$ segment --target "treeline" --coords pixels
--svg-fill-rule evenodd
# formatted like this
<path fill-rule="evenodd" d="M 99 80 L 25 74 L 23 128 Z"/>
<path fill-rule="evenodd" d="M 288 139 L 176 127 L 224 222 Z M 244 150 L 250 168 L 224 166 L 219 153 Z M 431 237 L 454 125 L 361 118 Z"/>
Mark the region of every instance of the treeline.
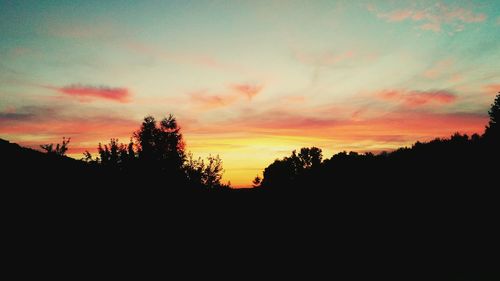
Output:
<path fill-rule="evenodd" d="M 418 142 L 410 147 L 400 148 L 392 152 L 373 153 L 341 152 L 328 159 L 323 159 L 322 149 L 315 147 L 303 148 L 282 159 L 277 159 L 263 171 L 263 179 L 257 176 L 253 183 L 254 191 L 305 191 L 352 192 L 354 187 L 376 190 L 407 190 L 413 186 L 418 187 L 418 192 L 428 189 L 424 194 L 436 193 L 444 194 L 452 190 L 464 190 L 478 186 L 485 187 L 498 185 L 497 165 L 500 154 L 500 93 L 496 98 L 489 111 L 490 120 L 482 135 L 475 134 L 471 136 L 457 133 L 448 138 L 438 138 L 428 142 Z M 214 190 L 230 190 L 230 184 L 221 183 L 223 171 L 222 161 L 219 156 L 210 156 L 206 159 L 196 158 L 190 153 L 186 153 L 185 144 L 176 119 L 171 115 L 157 122 L 152 116 L 145 117 L 139 129 L 131 136 L 129 144 L 121 143 L 114 137 L 106 144 L 99 143 L 97 147 L 98 156 L 94 157 L 88 150 L 82 159 L 94 174 L 106 174 L 95 179 L 109 184 L 120 184 L 140 186 L 150 185 L 154 186 L 171 187 L 171 191 L 187 188 Z M 63 138 L 62 144 L 48 144 L 40 147 L 48 153 L 57 156 L 64 156 L 67 151 L 70 140 Z M 93 175 L 87 171 L 81 175 Z"/>
<path fill-rule="evenodd" d="M 220 181 L 224 172 L 220 156 L 209 156 L 205 159 L 199 158 L 194 158 L 192 154 L 185 151 L 185 144 L 177 122 L 174 116 L 170 115 L 158 122 L 151 116 L 145 117 L 139 129 L 132 136 L 128 144 L 120 143 L 118 139 L 112 137 L 109 143 L 105 144 L 99 143 L 97 147 L 98 156 L 94 157 L 89 151 L 85 152 L 82 160 L 95 169 L 105 172 L 108 176 L 118 177 L 114 183 L 127 184 L 165 186 L 175 189 L 186 188 L 227 189 L 231 186 Z M 49 154 L 64 156 L 67 152 L 70 139 L 63 138 L 62 143 L 55 146 L 51 144 L 41 145 L 41 148 Z"/>
<path fill-rule="evenodd" d="M 420 191 L 431 188 L 433 193 L 446 192 L 451 189 L 471 189 L 475 187 L 496 187 L 499 182 L 497 169 L 500 153 L 500 128 L 498 124 L 500 120 L 500 95 L 497 96 L 489 112 L 490 120 L 483 135 L 475 134 L 471 136 L 457 133 L 449 138 L 438 138 L 425 143 L 417 142 L 411 147 L 400 148 L 392 152 L 383 152 L 377 155 L 371 153 L 341 152 L 328 159 L 323 160 L 322 150 L 315 147 L 303 148 L 298 151 L 293 151 L 290 156 L 276 160 L 263 171 L 263 178 L 255 177 L 254 186 L 266 190 L 334 191 L 341 192 L 353 187 L 359 187 L 382 190 L 409 188 L 413 186 L 418 187 Z"/>

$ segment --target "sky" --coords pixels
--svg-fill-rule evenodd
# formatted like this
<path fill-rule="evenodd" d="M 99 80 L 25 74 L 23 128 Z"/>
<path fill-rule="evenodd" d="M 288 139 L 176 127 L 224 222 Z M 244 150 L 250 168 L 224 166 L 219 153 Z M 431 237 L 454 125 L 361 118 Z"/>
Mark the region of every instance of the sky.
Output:
<path fill-rule="evenodd" d="M 455 133 L 482 133 L 488 120 L 487 111 L 500 87 L 500 1 L 390 1 L 336 1 L 332 0 L 286 1 L 269 0 L 123 1 L 8 1 L 0 0 L 0 137 L 30 147 L 71 137 L 69 156 L 79 159 L 85 150 L 96 152 L 97 144 L 115 137 L 126 143 L 139 127 L 143 117 L 152 115 L 159 119 L 173 113 L 181 126 L 187 149 L 196 156 L 221 155 L 225 170 L 223 181 L 238 187 L 250 186 L 253 178 L 276 159 L 289 155 L 293 149 L 315 146 L 323 149 L 324 159 L 339 151 L 380 152 Z"/>

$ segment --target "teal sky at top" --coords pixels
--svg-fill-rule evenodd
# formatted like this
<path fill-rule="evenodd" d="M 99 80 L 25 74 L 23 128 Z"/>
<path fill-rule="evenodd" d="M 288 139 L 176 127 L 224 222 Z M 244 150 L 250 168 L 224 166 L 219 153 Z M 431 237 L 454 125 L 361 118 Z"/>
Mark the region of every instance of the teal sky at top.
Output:
<path fill-rule="evenodd" d="M 227 90 L 228 85 L 243 83 L 264 85 L 264 95 L 257 97 L 256 102 L 267 103 L 275 98 L 302 95 L 308 96 L 311 104 L 327 103 L 348 98 L 358 93 L 396 88 L 420 91 L 432 89 L 447 89 L 462 94 L 486 84 L 496 84 L 500 55 L 500 1 L 238 1 L 0 1 L 0 69 L 4 104 L 19 103 L 16 99 L 33 92 L 32 84 L 60 87 L 75 84 L 101 85 L 131 88 L 136 97 L 182 97 L 200 91 L 216 96 Z M 403 10 L 426 11 L 439 17 L 437 4 L 473 15 L 485 15 L 482 21 L 464 20 L 459 17 L 439 20 L 439 32 L 422 28 L 429 20 L 390 20 L 388 14 Z M 427 79 L 421 75 L 441 62 L 444 68 L 449 61 L 451 69 L 440 69 L 435 79 Z M 137 114 L 155 110 L 155 104 L 136 105 Z M 183 110 L 190 111 L 190 105 L 185 105 Z"/>

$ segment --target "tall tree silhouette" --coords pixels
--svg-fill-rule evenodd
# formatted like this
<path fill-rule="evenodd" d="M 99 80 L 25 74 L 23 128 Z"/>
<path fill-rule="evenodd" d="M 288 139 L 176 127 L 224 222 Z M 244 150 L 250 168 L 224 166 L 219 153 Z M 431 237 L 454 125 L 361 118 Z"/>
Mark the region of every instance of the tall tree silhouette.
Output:
<path fill-rule="evenodd" d="M 134 133 L 134 137 L 138 145 L 138 155 L 140 160 L 149 164 L 159 167 L 163 170 L 173 169 L 180 170 L 185 160 L 185 155 L 183 138 L 176 120 L 171 114 L 157 124 L 155 118 L 151 116 L 145 117 L 140 130 Z"/>
<path fill-rule="evenodd" d="M 496 140 L 496 141 L 500 140 L 500 129 L 499 125 L 500 119 L 500 92 L 496 97 L 488 113 L 490 118 L 488 125 L 486 126 L 485 135 L 484 133 L 485 138 L 489 139 L 490 140 Z"/>

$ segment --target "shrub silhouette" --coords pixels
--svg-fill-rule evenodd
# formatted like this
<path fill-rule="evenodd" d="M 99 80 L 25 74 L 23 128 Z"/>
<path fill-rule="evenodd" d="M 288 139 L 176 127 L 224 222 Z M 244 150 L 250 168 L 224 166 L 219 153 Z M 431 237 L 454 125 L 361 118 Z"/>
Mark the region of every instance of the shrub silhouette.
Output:
<path fill-rule="evenodd" d="M 189 181 L 197 185 L 205 187 L 210 189 L 228 187 L 221 184 L 221 181 L 223 173 L 222 161 L 219 156 L 220 155 L 215 156 L 209 155 L 206 160 L 206 161 L 200 157 L 197 159 L 193 159 L 193 155 L 189 152 L 188 158 L 184 166 L 184 170 Z"/>
<path fill-rule="evenodd" d="M 39 146 L 48 154 L 52 154 L 60 156 L 65 156 L 68 149 L 68 148 L 71 138 L 66 139 L 64 136 L 61 144 L 58 143 L 55 148 L 53 147 L 54 145 L 53 143 L 49 144 L 41 145 Z"/>
<path fill-rule="evenodd" d="M 135 159 L 134 145 L 131 139 L 128 145 L 117 142 L 120 140 L 111 137 L 109 144 L 105 144 L 104 147 L 100 142 L 98 146 L 98 151 L 99 157 L 95 160 L 105 166 L 117 169 L 124 169 L 130 166 Z M 86 159 L 93 160 L 88 151 L 84 154 Z"/>

